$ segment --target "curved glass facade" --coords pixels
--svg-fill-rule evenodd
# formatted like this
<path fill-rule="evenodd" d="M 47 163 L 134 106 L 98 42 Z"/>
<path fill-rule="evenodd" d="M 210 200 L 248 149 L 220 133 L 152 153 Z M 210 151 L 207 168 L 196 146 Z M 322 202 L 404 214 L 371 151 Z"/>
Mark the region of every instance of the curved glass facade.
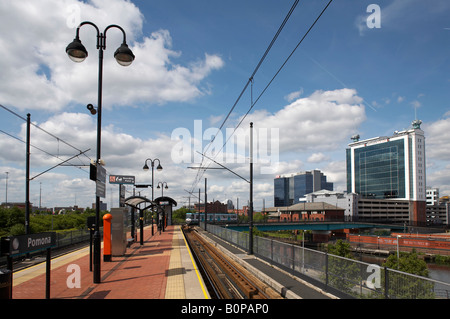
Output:
<path fill-rule="evenodd" d="M 354 149 L 355 181 L 355 191 L 365 198 L 378 198 L 382 199 L 393 198 L 405 198 L 405 148 L 403 139 Z"/>

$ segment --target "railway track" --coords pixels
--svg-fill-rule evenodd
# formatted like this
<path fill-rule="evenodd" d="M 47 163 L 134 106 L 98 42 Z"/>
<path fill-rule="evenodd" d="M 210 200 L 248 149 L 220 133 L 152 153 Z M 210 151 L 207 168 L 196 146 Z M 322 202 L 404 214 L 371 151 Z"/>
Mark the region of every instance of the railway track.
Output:
<path fill-rule="evenodd" d="M 185 226 L 183 230 L 185 237 L 196 260 L 211 296 L 214 299 L 283 299 L 278 293 L 269 286 L 259 280 L 243 267 L 226 256 L 218 250 L 207 241 L 192 227 Z"/>

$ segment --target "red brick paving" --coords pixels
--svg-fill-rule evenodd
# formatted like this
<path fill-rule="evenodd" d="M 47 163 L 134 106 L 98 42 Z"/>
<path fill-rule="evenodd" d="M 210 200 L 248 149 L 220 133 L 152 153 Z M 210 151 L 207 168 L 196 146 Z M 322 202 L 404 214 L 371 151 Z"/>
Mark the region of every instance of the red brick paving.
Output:
<path fill-rule="evenodd" d="M 64 265 L 51 270 L 51 281 L 50 298 L 67 299 L 164 299 L 169 264 L 172 247 L 172 238 L 174 231 L 174 226 L 168 226 L 164 232 L 155 231 L 153 237 L 149 228 L 144 230 L 144 245 L 139 245 L 139 240 L 126 250 L 126 256 L 112 257 L 112 262 L 103 262 L 103 253 L 101 259 L 101 274 L 102 282 L 98 284 L 93 284 L 93 274 L 89 269 L 89 254 L 76 260 L 71 261 Z M 28 281 L 13 287 L 13 299 L 45 299 L 45 273 Z M 81 267 L 81 288 L 68 288 L 67 281 L 72 272 L 67 272 L 68 264 L 75 264 Z"/>

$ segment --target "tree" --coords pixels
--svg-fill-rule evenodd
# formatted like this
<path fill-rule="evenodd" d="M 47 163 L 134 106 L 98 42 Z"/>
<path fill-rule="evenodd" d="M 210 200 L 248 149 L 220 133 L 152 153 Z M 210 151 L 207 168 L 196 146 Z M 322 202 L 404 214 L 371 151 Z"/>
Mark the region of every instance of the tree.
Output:
<path fill-rule="evenodd" d="M 333 287 L 339 290 L 350 294 L 352 290 L 359 281 L 360 283 L 360 271 L 356 263 L 348 259 L 353 259 L 349 243 L 342 240 L 337 240 L 336 244 L 332 245 L 333 244 L 328 245 L 328 284 Z"/>
<path fill-rule="evenodd" d="M 433 283 L 417 277 L 409 276 L 405 281 L 405 274 L 390 271 L 388 277 L 388 295 L 392 298 L 415 299 L 427 299 L 434 298 Z M 426 262 L 418 258 L 417 254 L 414 249 L 411 253 L 404 252 L 400 253 L 400 258 L 398 259 L 396 254 L 390 255 L 383 266 L 403 272 L 412 274 L 424 277 L 428 277 L 428 271 Z M 383 282 L 387 279 L 383 278 Z"/>
<path fill-rule="evenodd" d="M 173 211 L 172 215 L 173 221 L 175 221 L 181 223 L 185 222 L 187 213 L 194 213 L 194 211 L 184 207 L 182 207 L 178 209 L 174 211 Z"/>
<path fill-rule="evenodd" d="M 426 262 L 418 258 L 418 255 L 414 249 L 411 253 L 403 252 L 400 253 L 400 258 L 398 259 L 396 254 L 391 254 L 383 265 L 389 268 L 421 276 L 426 277 L 429 275 Z"/>
<path fill-rule="evenodd" d="M 332 244 L 328 245 L 328 253 L 338 256 L 344 257 L 347 258 L 353 258 L 351 251 L 350 244 L 347 242 L 340 239 L 336 241 L 336 244 Z"/>

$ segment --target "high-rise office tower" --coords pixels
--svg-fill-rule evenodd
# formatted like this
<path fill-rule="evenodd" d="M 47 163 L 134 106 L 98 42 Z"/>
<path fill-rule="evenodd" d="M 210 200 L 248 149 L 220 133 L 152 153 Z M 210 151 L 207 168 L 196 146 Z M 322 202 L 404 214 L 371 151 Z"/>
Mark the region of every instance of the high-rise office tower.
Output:
<path fill-rule="evenodd" d="M 347 191 L 359 194 L 362 198 L 371 199 L 406 200 L 411 202 L 411 213 L 410 220 L 421 222 L 426 221 L 426 174 L 425 151 L 425 136 L 420 127 L 422 121 L 414 120 L 410 129 L 394 133 L 391 137 L 377 137 L 360 141 L 358 135 L 352 137 L 353 141 L 346 151 L 347 175 Z"/>
<path fill-rule="evenodd" d="M 318 170 L 313 170 L 289 175 L 277 176 L 274 180 L 274 207 L 288 206 L 299 203 L 301 198 L 302 198 L 307 194 L 324 189 L 332 191 L 333 189 L 333 183 L 327 182 L 326 176 Z"/>

